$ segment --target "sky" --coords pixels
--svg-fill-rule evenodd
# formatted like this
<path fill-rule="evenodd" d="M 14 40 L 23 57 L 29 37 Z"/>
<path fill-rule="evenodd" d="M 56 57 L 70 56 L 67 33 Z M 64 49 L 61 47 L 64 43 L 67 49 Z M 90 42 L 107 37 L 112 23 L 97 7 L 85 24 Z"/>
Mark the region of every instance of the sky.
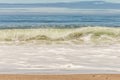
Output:
<path fill-rule="evenodd" d="M 92 0 L 0 0 L 0 3 L 48 3 L 61 2 L 69 2 L 82 1 L 94 1 Z M 105 1 L 117 3 L 120 3 L 120 0 L 93 0 L 96 1 Z"/>
<path fill-rule="evenodd" d="M 0 12 L 0 14 L 32 14 L 30 13 L 34 14 L 33 13 L 38 14 L 42 13 L 40 14 L 57 14 L 55 13 L 60 14 L 69 14 L 67 13 L 72 14 L 77 14 L 75 13 L 80 14 L 108 14 L 106 15 L 111 14 L 119 14 L 120 12 L 120 10 L 110 10 L 108 9 L 107 11 L 103 9 L 104 10 L 96 10 L 92 9 L 94 10 L 91 10 L 87 9 L 89 10 L 85 9 L 86 10 L 78 9 L 64 8 L 58 8 L 60 9 L 53 7 L 55 8 L 51 8 L 47 7 L 48 8 L 18 8 L 20 9 L 16 8 L 10 8 L 6 9 L 8 8 L 2 9 L 1 7 Z M 0 3 L 48 3 L 63 2 L 69 2 L 84 1 L 92 1 L 90 0 L 0 0 Z M 112 2 L 116 3 L 120 3 L 120 0 L 100 0 L 103 1 Z M 101 1 L 99 0 L 93 0 L 96 1 Z"/>

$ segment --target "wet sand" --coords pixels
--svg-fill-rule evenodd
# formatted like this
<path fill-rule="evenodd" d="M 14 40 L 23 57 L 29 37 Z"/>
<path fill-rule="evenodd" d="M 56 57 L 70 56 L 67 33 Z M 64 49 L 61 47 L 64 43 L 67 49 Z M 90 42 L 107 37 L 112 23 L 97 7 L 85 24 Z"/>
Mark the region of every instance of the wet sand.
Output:
<path fill-rule="evenodd" d="M 0 80 L 120 80 L 120 75 L 118 74 L 79 74 L 75 75 L 0 75 Z"/>

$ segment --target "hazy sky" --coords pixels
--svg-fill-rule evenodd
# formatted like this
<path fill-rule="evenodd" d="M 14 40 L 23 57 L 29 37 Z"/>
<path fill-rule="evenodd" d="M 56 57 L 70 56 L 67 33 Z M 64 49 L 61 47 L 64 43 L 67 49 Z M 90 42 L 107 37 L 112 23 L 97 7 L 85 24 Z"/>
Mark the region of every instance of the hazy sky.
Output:
<path fill-rule="evenodd" d="M 0 3 L 42 3 L 55 2 L 65 2 L 78 1 L 94 1 L 92 0 L 0 0 Z M 96 1 L 106 1 L 118 3 L 119 2 L 120 4 L 120 0 L 93 0 Z"/>

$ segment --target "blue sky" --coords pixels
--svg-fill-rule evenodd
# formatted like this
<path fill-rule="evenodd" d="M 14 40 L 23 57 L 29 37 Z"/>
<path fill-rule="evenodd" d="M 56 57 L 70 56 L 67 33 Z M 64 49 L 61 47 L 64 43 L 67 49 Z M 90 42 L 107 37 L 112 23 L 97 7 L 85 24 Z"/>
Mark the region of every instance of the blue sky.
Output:
<path fill-rule="evenodd" d="M 0 3 L 42 3 L 55 2 L 65 2 L 78 1 L 93 1 L 91 0 L 0 0 Z M 93 0 L 96 1 L 105 1 L 118 3 L 119 2 L 120 4 L 120 0 Z"/>

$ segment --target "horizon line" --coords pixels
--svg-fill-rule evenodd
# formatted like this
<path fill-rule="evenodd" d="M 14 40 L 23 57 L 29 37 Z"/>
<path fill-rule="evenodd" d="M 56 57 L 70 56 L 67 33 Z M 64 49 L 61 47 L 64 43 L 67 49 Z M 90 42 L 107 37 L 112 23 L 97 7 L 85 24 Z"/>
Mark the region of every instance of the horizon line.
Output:
<path fill-rule="evenodd" d="M 83 2 L 101 2 L 114 3 L 118 3 L 120 2 L 115 2 L 103 1 L 73 1 L 69 2 L 46 2 L 48 3 L 42 2 L 37 3 L 39 2 L 27 2 L 29 3 L 25 2 L 26 3 L 18 2 L 19 3 L 15 2 L 6 2 L 0 3 L 1 4 L 43 4 L 56 3 L 70 3 Z"/>

